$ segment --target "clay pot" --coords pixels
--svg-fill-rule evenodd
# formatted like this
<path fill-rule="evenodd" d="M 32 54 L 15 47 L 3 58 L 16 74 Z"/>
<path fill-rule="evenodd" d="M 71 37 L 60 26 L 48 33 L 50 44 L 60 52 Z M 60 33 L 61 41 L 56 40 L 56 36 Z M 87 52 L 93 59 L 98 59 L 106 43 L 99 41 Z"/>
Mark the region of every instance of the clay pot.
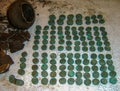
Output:
<path fill-rule="evenodd" d="M 16 28 L 23 29 L 27 29 L 34 23 L 35 19 L 35 15 L 34 10 L 31 4 L 28 2 L 24 0 L 18 0 L 14 2 L 9 6 L 7 13 L 8 20 L 11 25 Z"/>

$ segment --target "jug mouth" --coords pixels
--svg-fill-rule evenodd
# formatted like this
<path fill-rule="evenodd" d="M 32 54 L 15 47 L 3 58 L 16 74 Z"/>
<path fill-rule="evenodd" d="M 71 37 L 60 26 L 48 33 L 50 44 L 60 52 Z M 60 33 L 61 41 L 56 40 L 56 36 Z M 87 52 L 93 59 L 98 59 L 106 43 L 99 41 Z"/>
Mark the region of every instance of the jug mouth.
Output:
<path fill-rule="evenodd" d="M 30 23 L 34 21 L 34 18 L 35 16 L 33 8 L 31 7 L 32 6 L 26 3 L 22 3 L 21 6 L 21 8 L 22 16 L 26 23 Z"/>

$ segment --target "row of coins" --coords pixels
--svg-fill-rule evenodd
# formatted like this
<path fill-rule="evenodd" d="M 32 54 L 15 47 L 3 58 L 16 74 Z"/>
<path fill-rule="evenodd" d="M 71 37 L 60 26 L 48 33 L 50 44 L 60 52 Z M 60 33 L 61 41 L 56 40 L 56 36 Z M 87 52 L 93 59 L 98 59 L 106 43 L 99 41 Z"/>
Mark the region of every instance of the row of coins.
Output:
<path fill-rule="evenodd" d="M 15 76 L 14 75 L 10 75 L 9 78 L 9 82 L 18 86 L 23 86 L 24 85 L 24 81 L 20 79 L 15 78 Z"/>
<path fill-rule="evenodd" d="M 77 25 L 82 25 L 83 23 L 83 16 L 80 14 L 72 15 L 74 14 L 70 14 L 68 15 L 60 15 L 58 19 L 56 21 L 56 16 L 54 15 L 50 15 L 49 18 L 48 24 L 51 25 L 55 25 L 56 22 L 58 25 L 63 25 L 66 18 L 66 23 L 69 25 L 73 25 L 74 24 L 74 20 Z M 85 23 L 85 24 L 89 25 L 93 23 L 94 24 L 99 24 L 97 23 L 102 24 L 106 23 L 105 22 L 105 21 L 102 15 L 91 15 L 93 16 L 88 16 L 84 17 Z"/>
<path fill-rule="evenodd" d="M 20 69 L 18 71 L 19 76 L 20 75 L 24 75 L 25 73 L 26 64 L 25 61 L 26 63 L 26 58 L 28 54 L 27 53 L 25 50 L 24 53 L 23 51 L 21 55 L 22 57 L 20 59 L 20 63 L 21 61 L 20 65 Z"/>
<path fill-rule="evenodd" d="M 32 70 L 32 74 L 31 72 L 32 77 L 31 82 L 36 85 L 37 84 L 39 83 L 38 74 L 39 76 L 38 69 L 39 68 L 37 64 L 39 63 L 39 58 L 38 60 L 39 54 L 36 50 L 40 49 L 39 48 L 38 44 L 39 46 L 40 36 L 39 36 L 41 33 L 41 26 L 37 25 L 36 27 L 34 39 L 34 44 L 32 48 L 34 48 L 32 49 L 36 51 L 34 51 L 32 57 L 33 55 L 33 58 L 32 63 L 33 61 Z"/>

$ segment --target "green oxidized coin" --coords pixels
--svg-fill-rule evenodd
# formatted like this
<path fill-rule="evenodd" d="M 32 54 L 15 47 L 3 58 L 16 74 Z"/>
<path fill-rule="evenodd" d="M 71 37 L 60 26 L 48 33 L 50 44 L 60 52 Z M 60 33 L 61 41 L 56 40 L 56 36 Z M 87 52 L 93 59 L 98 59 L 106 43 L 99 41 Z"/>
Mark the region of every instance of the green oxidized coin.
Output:
<path fill-rule="evenodd" d="M 113 61 L 111 60 L 107 60 L 107 62 L 108 66 L 113 64 Z"/>
<path fill-rule="evenodd" d="M 76 84 L 79 85 L 80 85 L 84 82 L 83 81 L 81 78 L 77 78 L 76 80 Z"/>
<path fill-rule="evenodd" d="M 51 72 L 50 75 L 52 77 L 56 77 L 57 73 L 56 75 L 56 72 Z"/>
<path fill-rule="evenodd" d="M 74 46 L 74 50 L 76 51 L 80 51 L 80 46 L 76 45 L 78 46 Z"/>
<path fill-rule="evenodd" d="M 63 51 L 64 49 L 64 47 L 63 46 L 59 46 L 58 49 L 59 51 Z"/>
<path fill-rule="evenodd" d="M 82 25 L 83 23 L 83 21 L 81 20 L 77 20 L 75 21 L 77 25 Z"/>
<path fill-rule="evenodd" d="M 21 69 L 25 69 L 26 68 L 26 64 L 25 63 L 21 63 L 20 66 Z"/>
<path fill-rule="evenodd" d="M 42 70 L 47 70 L 48 69 L 48 65 L 47 64 L 43 64 L 41 67 Z"/>
<path fill-rule="evenodd" d="M 82 44 L 82 46 L 87 46 L 87 42 L 85 41 L 83 41 Z"/>
<path fill-rule="evenodd" d="M 107 84 L 108 82 L 109 81 L 105 78 L 102 78 L 101 81 L 102 84 Z"/>
<path fill-rule="evenodd" d="M 24 81 L 19 79 L 16 79 L 16 80 L 15 84 L 19 86 L 23 86 L 24 85 Z"/>
<path fill-rule="evenodd" d="M 109 65 L 108 68 L 110 71 L 114 71 L 115 69 L 114 65 Z"/>
<path fill-rule="evenodd" d="M 50 50 L 54 50 L 55 49 L 55 45 L 51 45 L 50 48 Z"/>
<path fill-rule="evenodd" d="M 82 50 L 86 52 L 87 50 L 88 52 L 88 47 L 82 47 Z"/>
<path fill-rule="evenodd" d="M 49 39 L 48 38 L 48 35 L 44 35 L 41 37 L 45 40 Z"/>
<path fill-rule="evenodd" d="M 80 41 L 76 41 L 73 43 L 77 46 L 81 45 L 80 44 Z"/>
<path fill-rule="evenodd" d="M 95 78 L 99 78 L 99 72 L 98 71 L 94 71 L 92 74 L 93 77 Z"/>
<path fill-rule="evenodd" d="M 75 81 L 73 78 L 69 78 L 68 80 L 68 84 L 71 85 L 73 85 Z"/>
<path fill-rule="evenodd" d="M 10 75 L 9 78 L 9 82 L 11 83 L 15 83 L 16 80 L 14 75 Z"/>
<path fill-rule="evenodd" d="M 48 40 L 45 39 L 41 42 L 45 45 L 48 44 Z"/>
<path fill-rule="evenodd" d="M 38 50 L 38 45 L 35 45 L 31 48 L 34 50 Z"/>
<path fill-rule="evenodd" d="M 93 59 L 92 61 L 91 59 L 91 63 L 92 65 L 96 65 L 97 64 L 97 60 Z"/>
<path fill-rule="evenodd" d="M 80 53 L 75 53 L 74 57 L 77 59 L 81 58 L 80 57 Z"/>
<path fill-rule="evenodd" d="M 97 57 L 97 56 L 94 52 L 92 55 L 91 53 L 91 58 L 94 59 L 98 58 Z"/>
<path fill-rule="evenodd" d="M 99 84 L 99 80 L 97 79 L 93 79 L 92 82 L 94 85 L 98 85 Z"/>
<path fill-rule="evenodd" d="M 51 63 L 52 65 L 56 64 L 56 60 L 55 59 L 51 59 L 50 61 L 50 65 Z"/>
<path fill-rule="evenodd" d="M 48 24 L 47 26 L 44 26 L 44 30 L 48 30 L 49 28 Z"/>
<path fill-rule="evenodd" d="M 58 56 L 54 53 L 51 53 L 50 56 L 53 60 L 54 59 Z"/>
<path fill-rule="evenodd" d="M 48 49 L 47 48 L 47 46 L 46 45 L 42 45 L 41 49 L 44 50 Z"/>
<path fill-rule="evenodd" d="M 90 73 L 84 73 L 83 75 L 85 79 L 89 79 L 90 77 Z"/>
<path fill-rule="evenodd" d="M 103 19 L 99 20 L 100 25 L 101 24 L 104 24 L 106 22 L 104 21 L 106 20 Z"/>
<path fill-rule="evenodd" d="M 105 50 L 108 51 L 112 50 L 111 49 L 111 47 L 109 46 L 105 46 Z"/>
<path fill-rule="evenodd" d="M 94 26 L 93 29 L 94 31 L 98 31 L 100 29 L 96 26 Z"/>
<path fill-rule="evenodd" d="M 47 85 L 48 83 L 48 79 L 46 78 L 42 78 L 41 82 L 43 85 Z"/>
<path fill-rule="evenodd" d="M 23 56 L 21 57 L 26 57 L 27 56 L 27 52 L 25 51 L 24 52 L 23 51 L 21 55 Z"/>
<path fill-rule="evenodd" d="M 111 54 L 106 54 L 106 58 L 108 59 L 112 59 L 112 58 Z"/>
<path fill-rule="evenodd" d="M 104 65 L 103 64 L 100 68 L 101 71 L 106 71 L 107 69 L 108 68 Z"/>
<path fill-rule="evenodd" d="M 39 53 L 38 52 L 34 52 L 33 54 L 33 58 L 34 56 L 35 58 L 39 56 Z"/>
<path fill-rule="evenodd" d="M 22 57 L 21 59 L 20 57 L 20 62 L 26 62 L 26 58 Z"/>
<path fill-rule="evenodd" d="M 32 68 L 32 70 L 37 70 L 38 69 L 38 65 L 33 65 Z"/>
<path fill-rule="evenodd" d="M 70 58 L 68 60 L 68 64 L 73 64 L 74 62 L 74 60 Z"/>
<path fill-rule="evenodd" d="M 96 66 L 92 66 L 92 70 L 94 71 L 98 71 L 98 67 Z"/>
<path fill-rule="evenodd" d="M 40 61 L 44 64 L 48 63 L 48 59 L 45 57 Z"/>
<path fill-rule="evenodd" d="M 66 71 L 62 71 L 58 74 L 62 77 L 65 77 L 66 75 Z"/>
<path fill-rule="evenodd" d="M 39 63 L 39 60 L 36 58 L 35 58 L 31 61 L 35 64 Z"/>
<path fill-rule="evenodd" d="M 67 58 L 73 58 L 73 53 L 68 53 L 67 56 Z"/>
<path fill-rule="evenodd" d="M 53 20 L 56 19 L 56 16 L 52 14 L 53 15 L 49 15 L 49 19 Z"/>
<path fill-rule="evenodd" d="M 41 26 L 40 25 L 36 25 L 36 29 L 39 30 L 41 30 Z"/>
<path fill-rule="evenodd" d="M 22 69 L 19 69 L 18 72 L 19 75 L 24 75 L 25 73 L 26 72 Z"/>
<path fill-rule="evenodd" d="M 62 58 L 61 60 L 60 58 L 60 62 L 61 64 L 65 64 L 66 63 L 66 59 Z"/>
<path fill-rule="evenodd" d="M 105 60 L 101 59 L 100 61 L 99 59 L 99 64 L 101 65 L 105 65 L 105 63 L 106 65 Z"/>
<path fill-rule="evenodd" d="M 86 53 L 82 54 L 82 58 L 85 59 L 89 58 L 88 57 L 88 55 L 89 54 Z"/>
<path fill-rule="evenodd" d="M 48 55 L 45 51 L 43 54 L 42 52 L 42 57 L 44 58 L 48 57 Z"/>
<path fill-rule="evenodd" d="M 77 65 L 76 68 L 77 71 L 82 71 L 82 66 L 81 65 Z"/>
<path fill-rule="evenodd" d="M 75 62 L 77 65 L 81 64 L 82 60 L 81 62 L 81 59 L 76 59 Z"/>
<path fill-rule="evenodd" d="M 55 24 L 54 26 L 53 24 L 51 27 L 52 30 L 55 30 L 56 28 Z"/>
<path fill-rule="evenodd" d="M 40 37 L 41 36 L 37 35 L 33 37 L 35 38 L 33 39 L 38 39 L 39 41 Z"/>
<path fill-rule="evenodd" d="M 51 80 L 50 78 L 50 83 L 51 85 L 55 85 L 57 82 L 56 78 L 52 78 Z"/>
<path fill-rule="evenodd" d="M 96 49 L 100 52 L 102 52 L 104 50 L 103 47 L 99 47 Z"/>
<path fill-rule="evenodd" d="M 53 35 L 57 32 L 54 30 L 53 30 L 49 32 L 51 33 L 49 34 Z"/>
<path fill-rule="evenodd" d="M 76 76 L 77 78 L 81 78 L 82 77 L 82 73 L 79 71 L 80 72 L 76 72 Z"/>
<path fill-rule="evenodd" d="M 62 39 L 60 41 L 59 39 L 59 44 L 64 44 L 65 41 Z"/>
<path fill-rule="evenodd" d="M 98 15 L 97 16 L 98 19 L 103 19 L 103 15 L 100 14 Z"/>
<path fill-rule="evenodd" d="M 117 82 L 117 78 L 110 78 L 109 81 L 111 84 L 116 84 Z"/>
<path fill-rule="evenodd" d="M 66 54 L 65 53 L 61 53 L 60 56 L 61 58 L 65 58 L 66 56 Z"/>
<path fill-rule="evenodd" d="M 68 70 L 74 70 L 74 65 L 68 65 Z"/>
<path fill-rule="evenodd" d="M 65 84 L 66 83 L 66 79 L 64 78 L 60 78 L 59 81 L 60 84 Z"/>
<path fill-rule="evenodd" d="M 98 57 L 100 59 L 104 59 L 104 54 L 99 54 Z"/>
<path fill-rule="evenodd" d="M 32 78 L 32 83 L 34 84 L 38 84 L 39 81 L 38 78 L 34 77 L 36 78 Z"/>
<path fill-rule="evenodd" d="M 89 72 L 90 71 L 90 67 L 89 66 L 85 66 L 84 69 L 85 72 Z"/>
<path fill-rule="evenodd" d="M 47 35 L 48 33 L 48 31 L 44 30 L 43 33 L 43 35 Z"/>
<path fill-rule="evenodd" d="M 69 77 L 73 77 L 75 73 L 73 72 L 75 71 L 70 70 L 69 72 L 68 70 L 68 75 Z"/>
<path fill-rule="evenodd" d="M 101 75 L 103 78 L 107 78 L 108 77 L 108 73 L 104 71 L 101 73 Z"/>
<path fill-rule="evenodd" d="M 85 29 L 83 28 L 85 27 L 82 26 L 78 27 L 79 32 L 80 31 L 83 31 Z"/>
<path fill-rule="evenodd" d="M 112 71 L 108 74 L 112 77 L 115 77 L 116 76 L 116 72 L 114 71 Z"/>
<path fill-rule="evenodd" d="M 62 69 L 62 71 L 66 69 L 66 66 L 65 65 L 61 65 L 59 68 L 61 71 Z"/>
<path fill-rule="evenodd" d="M 80 14 L 76 14 L 76 19 L 81 20 L 82 19 L 82 15 Z"/>
<path fill-rule="evenodd" d="M 92 52 L 96 50 L 97 49 L 93 46 L 90 46 L 90 51 Z"/>
<path fill-rule="evenodd" d="M 55 65 L 51 65 L 50 69 L 53 71 L 56 71 L 57 70 L 57 66 Z"/>
<path fill-rule="evenodd" d="M 34 40 L 34 44 L 36 45 L 39 44 L 39 40 Z"/>
<path fill-rule="evenodd" d="M 37 71 L 33 71 L 32 74 L 33 77 L 37 77 L 38 76 L 38 72 Z"/>
<path fill-rule="evenodd" d="M 73 20 L 67 20 L 67 25 L 73 25 Z"/>
<path fill-rule="evenodd" d="M 70 46 L 71 44 L 72 46 L 72 42 L 70 41 L 66 41 L 66 45 Z"/>
<path fill-rule="evenodd" d="M 85 81 L 84 79 L 84 83 L 87 87 L 88 86 L 91 84 L 91 80 L 90 79 L 86 79 Z"/>
<path fill-rule="evenodd" d="M 70 30 L 70 26 L 65 26 L 65 30 Z"/>
<path fill-rule="evenodd" d="M 41 73 L 42 77 L 47 77 L 48 75 L 47 71 L 42 71 Z"/>
<path fill-rule="evenodd" d="M 89 64 L 89 60 L 88 59 L 84 59 L 83 62 L 84 65 L 88 65 Z"/>

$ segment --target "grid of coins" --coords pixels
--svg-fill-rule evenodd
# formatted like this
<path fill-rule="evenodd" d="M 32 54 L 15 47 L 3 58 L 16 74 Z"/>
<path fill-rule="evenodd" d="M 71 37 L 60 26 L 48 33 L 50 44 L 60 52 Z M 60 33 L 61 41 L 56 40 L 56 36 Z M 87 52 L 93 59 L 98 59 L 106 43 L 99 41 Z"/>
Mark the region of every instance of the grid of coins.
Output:
<path fill-rule="evenodd" d="M 22 57 L 20 59 L 20 69 L 18 71 L 19 76 L 20 75 L 24 75 L 25 73 L 26 64 L 25 61 L 26 63 L 26 58 L 28 54 L 27 53 L 25 50 L 24 53 L 23 51 L 21 55 Z"/>
<path fill-rule="evenodd" d="M 36 26 L 35 34 L 34 39 L 34 45 L 32 46 L 33 52 L 32 57 L 33 55 L 32 63 L 33 61 L 32 70 L 32 74 L 31 72 L 32 77 L 31 82 L 35 85 L 37 85 L 40 81 L 42 85 L 55 85 L 59 82 L 61 85 L 64 84 L 74 85 L 73 84 L 79 85 L 83 84 L 87 86 L 91 85 L 91 84 L 95 85 L 111 83 L 112 84 L 116 84 L 117 82 L 115 68 L 113 64 L 112 57 L 110 53 L 111 49 L 109 40 L 108 39 L 106 30 L 104 26 L 105 21 L 102 15 L 97 15 L 87 16 L 85 17 L 80 14 L 72 15 L 74 14 L 70 14 L 68 15 L 61 15 L 58 17 L 54 15 L 49 15 L 48 25 L 44 26 L 43 28 L 39 25 Z M 25 58 L 27 54 L 25 53 L 26 52 L 22 53 L 23 58 L 21 58 L 22 63 L 21 68 L 23 69 L 25 68 L 24 61 L 25 63 Z M 39 73 L 40 75 L 41 80 L 37 79 L 39 78 Z M 14 77 L 9 78 L 13 80 Z M 41 63 L 40 66 L 39 66 L 38 67 L 39 63 Z M 38 71 L 39 67 L 40 67 L 40 71 Z M 40 57 L 41 54 L 41 59 Z"/>
<path fill-rule="evenodd" d="M 38 62 L 39 64 L 39 57 L 38 59 L 39 55 L 39 52 L 36 50 L 39 50 L 40 37 L 41 31 L 41 26 L 37 25 L 36 27 L 34 39 L 34 44 L 32 48 L 34 51 L 32 55 L 33 56 L 32 63 L 33 61 L 32 70 L 32 74 L 31 72 L 32 77 L 31 82 L 35 85 L 39 83 L 38 74 L 39 76 L 38 68 L 39 70 Z"/>
<path fill-rule="evenodd" d="M 10 75 L 9 78 L 9 82 L 15 85 L 19 86 L 23 86 L 24 85 L 24 81 L 20 79 L 15 78 L 15 76 L 14 75 Z"/>

